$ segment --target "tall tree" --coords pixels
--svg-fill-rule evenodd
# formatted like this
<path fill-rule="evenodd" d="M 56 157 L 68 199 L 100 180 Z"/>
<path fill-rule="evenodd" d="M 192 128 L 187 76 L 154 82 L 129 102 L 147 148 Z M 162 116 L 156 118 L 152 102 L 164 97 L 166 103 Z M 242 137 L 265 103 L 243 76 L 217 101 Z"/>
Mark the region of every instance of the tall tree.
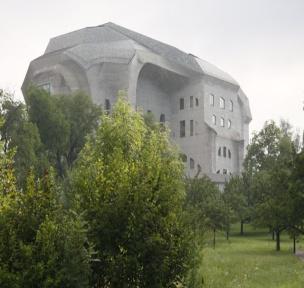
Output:
<path fill-rule="evenodd" d="M 214 233 L 214 238 L 213 243 L 215 247 L 215 231 L 225 228 L 226 222 L 226 217 L 225 213 L 227 212 L 225 209 L 223 199 L 220 191 L 212 181 L 206 177 L 201 178 L 195 178 L 187 180 L 186 191 L 187 191 L 186 198 L 186 208 L 192 216 L 192 224 L 194 230 L 200 230 L 204 232 L 208 229 Z"/>
<path fill-rule="evenodd" d="M 265 124 L 264 128 L 260 132 L 254 136 L 251 144 L 248 149 L 248 153 L 245 162 L 246 173 L 251 177 L 251 189 L 254 195 L 255 201 L 255 223 L 266 226 L 274 230 L 276 235 L 276 250 L 280 250 L 280 233 L 292 226 L 290 212 L 294 209 L 292 201 L 289 201 L 291 197 L 290 190 L 292 170 L 293 170 L 296 153 L 294 144 L 291 138 L 289 131 L 288 125 L 283 125 L 280 129 L 273 121 Z"/>
<path fill-rule="evenodd" d="M 98 260 L 93 263 L 96 287 L 176 287 L 177 283 L 182 281 L 189 263 L 189 254 L 188 235 L 183 224 L 183 215 L 182 208 L 184 197 L 184 191 L 182 178 L 183 166 L 174 147 L 170 144 L 168 131 L 158 126 L 153 128 L 146 125 L 142 115 L 132 110 L 127 102 L 120 98 L 116 104 L 111 114 L 104 114 L 100 125 L 95 135 L 91 136 L 80 156 L 74 169 L 71 180 L 74 204 L 81 211 L 85 211 L 86 220 L 90 223 L 89 234 L 89 239 L 94 243 Z"/>

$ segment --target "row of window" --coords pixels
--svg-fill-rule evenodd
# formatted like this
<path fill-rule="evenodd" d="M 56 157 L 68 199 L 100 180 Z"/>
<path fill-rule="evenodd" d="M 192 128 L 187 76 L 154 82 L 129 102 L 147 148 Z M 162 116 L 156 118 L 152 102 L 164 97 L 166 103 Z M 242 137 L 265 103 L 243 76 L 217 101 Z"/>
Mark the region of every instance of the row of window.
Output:
<path fill-rule="evenodd" d="M 226 107 L 226 102 L 224 98 L 222 97 L 220 97 L 219 100 L 219 106 L 221 109 L 225 109 Z M 211 106 L 214 106 L 215 104 L 215 98 L 214 94 L 210 94 L 209 97 L 209 101 Z M 233 102 L 234 101 L 230 100 L 228 102 L 228 107 L 229 111 L 233 112 Z"/>
<path fill-rule="evenodd" d="M 212 117 L 212 121 L 213 125 L 217 125 L 217 119 L 216 115 L 213 114 Z M 220 125 L 221 127 L 225 127 L 225 119 L 222 117 L 220 117 Z M 230 129 L 232 124 L 232 123 L 230 119 L 228 119 L 227 122 L 227 128 Z"/>
<path fill-rule="evenodd" d="M 231 159 L 231 153 L 230 149 L 226 149 L 228 148 L 224 146 L 225 147 L 219 147 L 218 152 L 218 156 L 222 156 L 226 158 L 228 156 L 229 159 Z"/>
<path fill-rule="evenodd" d="M 184 110 L 185 108 L 185 100 L 184 98 L 180 98 L 180 110 Z M 193 108 L 194 106 L 194 96 L 190 96 L 190 108 Z M 195 106 L 197 107 L 199 106 L 199 102 L 198 98 L 195 98 Z"/>
<path fill-rule="evenodd" d="M 222 169 L 222 174 L 224 175 L 228 175 L 228 169 Z M 221 169 L 217 170 L 216 174 L 221 174 L 221 170 L 219 170 Z M 232 175 L 231 171 L 230 173 L 229 171 L 229 175 Z"/>
<path fill-rule="evenodd" d="M 182 138 L 186 136 L 186 122 L 185 120 L 181 120 L 180 123 L 180 137 Z M 194 120 L 190 120 L 190 136 L 193 136 L 194 134 Z"/>
<path fill-rule="evenodd" d="M 190 157 L 189 159 L 190 169 L 194 169 L 195 167 L 195 163 L 194 159 Z M 189 162 L 188 161 L 187 155 L 183 154 L 181 156 L 183 162 L 185 163 Z M 198 163 L 197 165 L 197 170 L 200 171 L 201 171 L 201 167 Z"/>

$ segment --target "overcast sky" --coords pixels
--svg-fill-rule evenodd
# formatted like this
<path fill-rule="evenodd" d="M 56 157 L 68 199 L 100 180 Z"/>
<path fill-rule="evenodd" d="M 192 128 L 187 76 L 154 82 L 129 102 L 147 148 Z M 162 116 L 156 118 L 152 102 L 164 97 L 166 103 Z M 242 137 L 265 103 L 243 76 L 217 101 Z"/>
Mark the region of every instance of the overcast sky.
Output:
<path fill-rule="evenodd" d="M 14 91 L 17 98 L 22 99 L 21 86 L 30 61 L 43 53 L 50 38 L 62 34 L 85 27 L 99 25 L 110 21 L 174 46 L 186 52 L 191 53 L 216 65 L 230 74 L 238 81 L 249 98 L 253 119 L 251 123 L 251 131 L 261 129 L 265 121 L 269 119 L 278 120 L 282 118 L 289 120 L 293 126 L 303 129 L 304 110 L 302 110 L 304 98 L 304 0 L 145 0 L 89 0 L 85 1 L 59 0 L 9 0 L 3 1 L 0 6 L 1 11 L 0 22 L 0 87 Z"/>

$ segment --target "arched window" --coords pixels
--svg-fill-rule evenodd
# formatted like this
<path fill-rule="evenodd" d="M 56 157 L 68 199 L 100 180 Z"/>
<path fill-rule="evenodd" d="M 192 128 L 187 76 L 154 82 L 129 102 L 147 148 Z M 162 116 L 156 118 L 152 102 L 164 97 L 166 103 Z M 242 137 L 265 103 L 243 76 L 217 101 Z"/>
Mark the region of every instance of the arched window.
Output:
<path fill-rule="evenodd" d="M 231 128 L 231 120 L 228 120 L 227 123 L 228 130 L 229 129 Z"/>
<path fill-rule="evenodd" d="M 213 125 L 216 125 L 216 115 L 212 115 L 212 121 Z"/>
<path fill-rule="evenodd" d="M 220 126 L 223 127 L 225 126 L 225 122 L 224 118 L 221 117 L 220 120 Z"/>
<path fill-rule="evenodd" d="M 229 111 L 231 111 L 232 113 L 233 109 L 233 102 L 231 99 L 229 102 Z"/>
<path fill-rule="evenodd" d="M 218 156 L 221 156 L 221 147 L 219 147 L 218 152 Z"/>
<path fill-rule="evenodd" d="M 228 172 L 227 169 L 223 169 L 223 175 L 227 175 Z"/>
<path fill-rule="evenodd" d="M 105 111 L 109 112 L 111 110 L 111 106 L 110 101 L 109 99 L 105 99 Z"/>
<path fill-rule="evenodd" d="M 165 123 L 165 114 L 161 114 L 160 117 L 160 123 Z"/>
<path fill-rule="evenodd" d="M 195 98 L 196 107 L 197 106 L 199 106 L 199 102 L 198 98 Z"/>
<path fill-rule="evenodd" d="M 228 158 L 231 159 L 231 152 L 229 148 L 228 151 Z"/>
<path fill-rule="evenodd" d="M 225 109 L 225 99 L 221 97 L 220 98 L 220 107 L 221 109 Z"/>
<path fill-rule="evenodd" d="M 194 169 L 195 165 L 194 159 L 190 158 L 190 169 Z"/>

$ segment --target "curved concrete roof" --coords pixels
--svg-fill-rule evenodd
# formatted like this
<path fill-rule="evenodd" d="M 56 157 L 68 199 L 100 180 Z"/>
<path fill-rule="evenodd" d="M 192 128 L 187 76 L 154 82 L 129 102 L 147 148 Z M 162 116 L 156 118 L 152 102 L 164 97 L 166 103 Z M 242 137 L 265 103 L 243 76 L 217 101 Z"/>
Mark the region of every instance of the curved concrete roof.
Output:
<path fill-rule="evenodd" d="M 108 57 L 118 57 L 129 58 L 132 50 L 138 50 L 138 43 L 143 49 L 147 49 L 154 53 L 163 57 L 167 60 L 181 65 L 198 73 L 202 73 L 202 70 L 194 58 L 190 55 L 174 47 L 143 35 L 120 26 L 113 23 L 108 23 L 94 27 L 89 27 L 62 35 L 51 39 L 44 54 L 54 53 L 53 52 L 61 50 L 72 50 L 83 58 L 89 58 L 106 57 L 101 53 L 105 53 Z M 123 50 L 127 50 L 126 54 Z"/>
<path fill-rule="evenodd" d="M 69 54 L 73 55 L 81 60 L 91 62 L 97 59 L 124 62 L 129 60 L 134 56 L 135 52 L 140 47 L 145 48 L 162 57 L 172 62 L 180 64 L 200 74 L 208 75 L 227 82 L 237 86 L 239 85 L 231 76 L 214 65 L 193 55 L 186 53 L 174 47 L 120 26 L 110 22 L 108 23 L 94 27 L 88 27 L 53 38 L 50 41 L 45 52 L 47 54 L 61 50 L 69 50 Z"/>

